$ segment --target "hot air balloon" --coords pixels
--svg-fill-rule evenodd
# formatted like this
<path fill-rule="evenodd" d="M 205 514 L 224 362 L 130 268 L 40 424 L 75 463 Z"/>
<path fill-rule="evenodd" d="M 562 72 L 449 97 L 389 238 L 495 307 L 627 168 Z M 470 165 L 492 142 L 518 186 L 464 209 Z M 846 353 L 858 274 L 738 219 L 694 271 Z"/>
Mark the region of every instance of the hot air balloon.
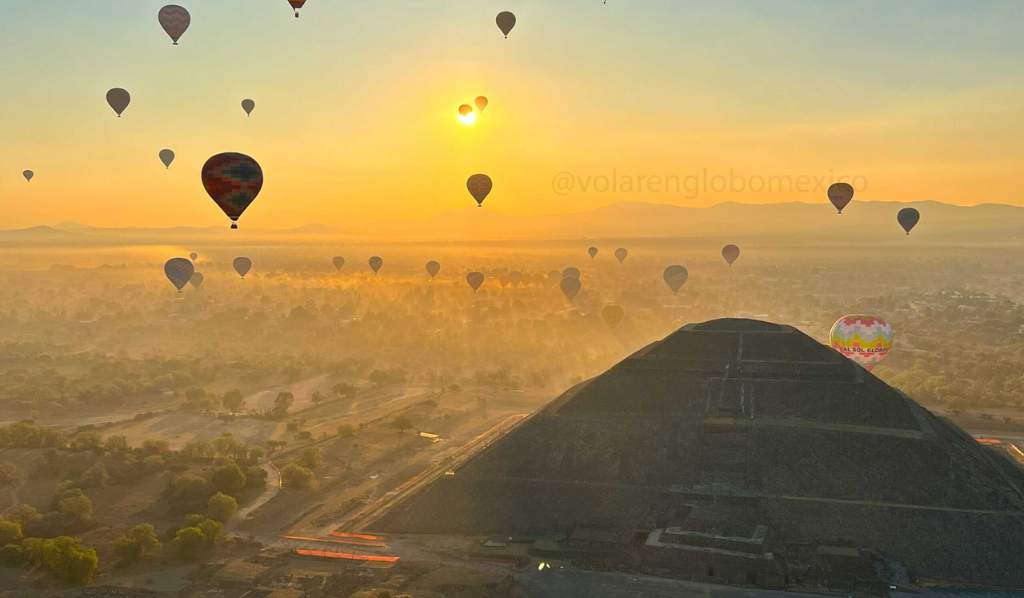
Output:
<path fill-rule="evenodd" d="M 307 0 L 288 0 L 289 4 L 290 4 L 294 11 L 295 18 L 299 18 L 299 11 L 303 6 Z"/>
<path fill-rule="evenodd" d="M 344 257 L 340 256 L 336 256 L 332 258 L 332 262 L 336 270 L 340 271 L 343 267 L 345 263 Z"/>
<path fill-rule="evenodd" d="M 251 259 L 247 257 L 238 257 L 233 260 L 233 267 L 243 280 L 245 276 L 251 269 L 253 264 Z"/>
<path fill-rule="evenodd" d="M 616 258 L 620 264 L 624 262 L 628 255 L 627 249 L 623 248 L 619 248 L 615 250 L 614 254 Z"/>
<path fill-rule="evenodd" d="M 475 100 L 475 104 L 477 108 L 481 112 L 485 110 L 489 103 L 488 99 L 484 96 L 478 96 Z"/>
<path fill-rule="evenodd" d="M 429 275 L 432 279 L 436 277 L 440 270 L 441 266 L 439 262 L 431 260 L 426 263 L 426 270 Z"/>
<path fill-rule="evenodd" d="M 916 226 L 920 218 L 920 214 L 918 210 L 914 208 L 902 208 L 897 215 L 897 220 L 908 236 L 911 230 Z"/>
<path fill-rule="evenodd" d="M 731 244 L 727 244 L 722 248 L 721 253 L 723 257 L 727 262 L 731 266 L 738 258 L 740 254 L 740 250 L 738 246 Z"/>
<path fill-rule="evenodd" d="M 517 286 L 522 283 L 523 277 L 523 273 L 519 271 L 512 271 L 509 275 L 509 279 L 512 285 Z"/>
<path fill-rule="evenodd" d="M 474 109 L 470 105 L 466 104 L 461 104 L 458 109 L 459 114 L 464 117 L 472 113 Z"/>
<path fill-rule="evenodd" d="M 164 270 L 165 274 L 170 281 L 176 288 L 180 292 L 189 281 L 194 273 L 194 266 L 190 260 L 183 258 L 172 258 L 165 263 Z"/>
<path fill-rule="evenodd" d="M 466 280 L 470 287 L 476 292 L 484 282 L 484 275 L 480 272 L 475 271 L 473 272 L 469 272 L 466 276 Z"/>
<path fill-rule="evenodd" d="M 467 189 L 476 201 L 480 208 L 484 200 L 488 195 L 492 189 L 492 180 L 485 174 L 474 174 L 467 179 Z"/>
<path fill-rule="evenodd" d="M 172 40 L 173 45 L 177 45 L 179 39 L 186 31 L 190 24 L 190 14 L 185 8 L 177 5 L 166 5 L 158 12 L 158 19 L 160 24 L 164 30 Z"/>
<path fill-rule="evenodd" d="M 377 274 L 381 268 L 383 264 L 383 259 L 378 256 L 372 256 L 368 261 L 370 267 L 375 274 Z"/>
<path fill-rule="evenodd" d="M 118 117 L 122 117 L 120 116 L 130 103 L 130 96 L 129 92 L 121 88 L 113 88 L 107 91 L 106 97 L 107 103 L 115 112 Z"/>
<path fill-rule="evenodd" d="M 24 170 L 23 173 L 22 173 L 27 182 L 30 182 L 34 176 L 34 172 L 31 170 Z"/>
<path fill-rule="evenodd" d="M 848 183 L 841 182 L 832 184 L 827 191 L 828 198 L 837 209 L 840 215 L 848 203 L 852 200 L 854 193 L 854 188 Z"/>
<path fill-rule="evenodd" d="M 874 316 L 858 315 L 847 315 L 838 319 L 831 328 L 829 336 L 831 346 L 845 356 L 854 361 L 869 371 L 891 351 L 893 344 L 893 331 L 891 325 L 883 319 Z"/>
<path fill-rule="evenodd" d="M 197 260 L 198 256 L 199 255 L 195 252 L 191 252 L 193 253 L 190 253 L 190 260 L 194 262 Z"/>
<path fill-rule="evenodd" d="M 161 149 L 158 155 L 161 162 L 168 168 L 175 159 L 175 154 L 172 150 L 168 149 Z"/>
<path fill-rule="evenodd" d="M 615 327 L 624 319 L 624 311 L 622 307 L 614 304 L 603 306 L 601 315 L 608 326 Z"/>
<path fill-rule="evenodd" d="M 596 247 L 590 246 L 587 251 L 589 255 L 592 259 L 595 258 L 599 251 L 597 247 Z"/>
<path fill-rule="evenodd" d="M 501 11 L 496 18 L 496 23 L 498 27 L 503 34 L 506 39 L 516 23 L 516 18 L 513 13 L 506 11 Z"/>
<path fill-rule="evenodd" d="M 688 279 L 688 272 L 686 268 L 680 265 L 671 265 L 664 270 L 663 275 L 664 282 L 669 286 L 673 293 L 677 293 L 678 291 Z"/>
<path fill-rule="evenodd" d="M 251 99 L 243 99 L 241 102 L 241 106 L 247 115 L 247 116 L 251 115 L 251 114 L 255 107 L 255 102 Z"/>
<path fill-rule="evenodd" d="M 209 195 L 232 221 L 231 228 L 237 229 L 237 221 L 258 195 L 263 185 L 263 173 L 258 163 L 251 157 L 239 153 L 227 152 L 210 157 L 203 166 L 201 175 L 203 185 Z"/>
<path fill-rule="evenodd" d="M 578 278 L 568 277 L 563 277 L 560 283 L 560 288 L 566 298 L 572 301 L 581 289 L 581 282 Z"/>
<path fill-rule="evenodd" d="M 204 281 L 204 275 L 199 272 L 194 272 L 189 281 L 189 282 L 194 288 L 199 289 L 202 285 Z"/>
<path fill-rule="evenodd" d="M 565 278 L 570 277 L 578 279 L 582 278 L 581 277 L 581 272 L 578 268 L 574 267 L 566 267 L 562 272 L 562 277 Z"/>

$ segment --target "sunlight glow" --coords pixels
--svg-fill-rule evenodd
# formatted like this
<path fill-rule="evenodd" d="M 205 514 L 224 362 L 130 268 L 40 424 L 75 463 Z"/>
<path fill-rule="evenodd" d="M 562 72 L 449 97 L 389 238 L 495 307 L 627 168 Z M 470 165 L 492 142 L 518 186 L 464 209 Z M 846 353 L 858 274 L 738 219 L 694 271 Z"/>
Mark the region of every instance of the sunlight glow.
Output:
<path fill-rule="evenodd" d="M 462 124 L 466 126 L 470 126 L 474 125 L 477 119 L 477 114 L 475 111 L 464 115 L 459 114 L 457 117 Z"/>

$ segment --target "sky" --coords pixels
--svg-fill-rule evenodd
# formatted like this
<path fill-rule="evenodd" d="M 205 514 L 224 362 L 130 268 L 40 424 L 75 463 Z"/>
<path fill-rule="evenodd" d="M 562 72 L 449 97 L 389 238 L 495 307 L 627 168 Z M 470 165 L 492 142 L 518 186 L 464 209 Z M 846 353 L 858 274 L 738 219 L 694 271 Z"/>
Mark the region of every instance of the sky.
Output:
<path fill-rule="evenodd" d="M 156 22 L 161 0 L 1 0 L 6 28 L 0 39 L 0 229 L 73 222 L 102 226 L 227 225 L 227 220 L 205 193 L 198 174 L 207 157 L 234 150 L 253 156 L 264 168 L 265 186 L 239 224 L 267 228 L 320 224 L 353 229 L 388 220 L 416 220 L 476 208 L 464 185 L 469 174 L 487 172 L 495 183 L 483 209 L 517 215 L 584 211 L 620 201 L 647 201 L 700 207 L 725 202 L 825 201 L 825 187 L 836 179 L 853 183 L 859 200 L 937 200 L 960 204 L 995 202 L 1024 205 L 1019 176 L 1024 170 L 1024 3 L 1016 1 L 881 0 L 877 1 L 601 0 L 309 0 L 296 20 L 286 0 L 178 0 L 192 15 L 191 27 L 175 47 Z M 473 127 L 459 123 L 456 109 L 481 94 L 491 102 Z M 105 103 L 105 92 L 114 86 L 130 90 L 133 103 L 119 119 Z M 505 40 L 493 21 L 501 9 L 516 13 L 518 24 Z M 164 169 L 156 154 L 166 146 L 178 154 L 170 169 Z M 250 118 L 239 107 L 244 97 L 257 102 Z M 29 184 L 20 176 L 26 168 L 37 174 Z"/>

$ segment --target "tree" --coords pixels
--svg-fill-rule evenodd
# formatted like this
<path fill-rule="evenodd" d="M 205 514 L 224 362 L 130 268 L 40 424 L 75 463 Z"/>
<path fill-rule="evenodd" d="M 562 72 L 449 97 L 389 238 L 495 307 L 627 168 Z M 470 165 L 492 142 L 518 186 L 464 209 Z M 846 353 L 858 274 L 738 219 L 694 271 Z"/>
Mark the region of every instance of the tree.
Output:
<path fill-rule="evenodd" d="M 215 489 L 208 480 L 195 474 L 187 473 L 175 477 L 169 482 L 168 489 L 169 498 L 180 510 L 196 510 L 205 505 L 210 495 L 214 493 Z"/>
<path fill-rule="evenodd" d="M 210 518 L 222 522 L 226 522 L 234 515 L 238 508 L 237 502 L 235 498 L 222 492 L 218 492 L 209 498 L 208 504 L 207 513 Z"/>
<path fill-rule="evenodd" d="M 97 461 L 79 476 L 79 483 L 84 487 L 89 488 L 102 487 L 108 482 L 110 477 L 106 468 L 102 461 Z"/>
<path fill-rule="evenodd" d="M 338 428 L 338 436 L 342 438 L 346 438 L 350 437 L 354 435 L 356 431 L 354 426 L 350 424 L 341 424 Z"/>
<path fill-rule="evenodd" d="M 309 469 L 316 469 L 320 467 L 323 461 L 322 452 L 319 448 L 309 447 L 303 450 L 298 459 L 297 463 Z"/>
<path fill-rule="evenodd" d="M 91 520 L 93 513 L 93 505 L 91 500 L 79 489 L 76 488 L 72 491 L 67 493 L 58 501 L 57 510 L 62 513 L 72 516 L 77 523 L 86 523 Z"/>
<path fill-rule="evenodd" d="M 311 396 L 311 400 L 316 404 L 320 403 L 326 399 L 326 396 L 318 390 L 313 392 Z"/>
<path fill-rule="evenodd" d="M 126 437 L 122 435 L 111 435 L 106 438 L 104 442 L 104 448 L 109 451 L 120 451 L 127 450 L 128 446 Z"/>
<path fill-rule="evenodd" d="M 98 566 L 99 561 L 96 551 L 91 548 L 83 546 L 78 538 L 66 536 L 60 536 L 55 538 L 43 540 L 42 551 L 42 564 L 49 570 L 71 583 L 82 584 L 91 581 Z"/>
<path fill-rule="evenodd" d="M 286 466 L 282 471 L 282 482 L 284 487 L 289 488 L 303 490 L 308 490 L 314 488 L 317 483 L 314 473 L 309 469 L 298 464 L 293 463 Z"/>
<path fill-rule="evenodd" d="M 275 399 L 272 411 L 272 415 L 277 418 L 283 418 L 287 416 L 289 410 L 294 402 L 294 395 L 290 392 L 280 392 Z"/>
<path fill-rule="evenodd" d="M 412 428 L 413 424 L 409 418 L 405 416 L 399 416 L 391 421 L 390 425 L 395 428 L 401 431 L 404 431 Z"/>
<path fill-rule="evenodd" d="M 356 387 L 348 383 L 338 382 L 332 388 L 332 392 L 339 398 L 345 398 L 350 399 L 355 397 L 357 393 Z"/>
<path fill-rule="evenodd" d="M 7 515 L 7 519 L 18 523 L 22 529 L 35 522 L 41 519 L 39 511 L 34 507 L 26 503 L 21 503 L 15 509 Z"/>
<path fill-rule="evenodd" d="M 94 431 L 84 431 L 76 435 L 72 441 L 72 447 L 76 450 L 95 450 L 100 448 L 102 444 L 102 440 L 100 434 Z"/>
<path fill-rule="evenodd" d="M 179 556 L 187 560 L 195 560 L 207 546 L 206 537 L 202 529 L 195 527 L 185 527 L 177 530 L 174 541 L 175 549 Z"/>
<path fill-rule="evenodd" d="M 253 465 L 246 469 L 246 488 L 264 488 L 266 485 L 267 472 L 261 467 L 257 465 Z"/>
<path fill-rule="evenodd" d="M 236 413 L 242 410 L 245 400 L 240 390 L 236 389 L 232 389 L 226 393 L 222 398 L 222 405 L 231 412 Z"/>
<path fill-rule="evenodd" d="M 121 562 L 130 563 L 143 557 L 160 547 L 160 542 L 154 528 L 151 524 L 138 524 L 115 541 L 114 550 Z"/>
<path fill-rule="evenodd" d="M 0 462 L 0 487 L 11 484 L 19 480 L 19 471 L 15 464 L 6 461 L 4 462 Z"/>
<path fill-rule="evenodd" d="M 8 520 L 4 518 L 0 518 L 0 547 L 21 542 L 22 536 L 22 527 L 18 522 Z"/>
<path fill-rule="evenodd" d="M 230 494 L 235 494 L 242 490 L 246 484 L 245 474 L 235 462 L 231 461 L 215 469 L 211 477 L 211 482 L 216 489 L 222 492 Z"/>

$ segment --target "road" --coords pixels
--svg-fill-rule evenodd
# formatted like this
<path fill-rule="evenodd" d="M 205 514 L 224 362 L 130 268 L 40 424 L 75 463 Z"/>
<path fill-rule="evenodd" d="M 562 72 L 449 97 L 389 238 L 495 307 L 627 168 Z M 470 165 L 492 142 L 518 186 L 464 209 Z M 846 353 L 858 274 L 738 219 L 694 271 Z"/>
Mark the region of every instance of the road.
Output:
<path fill-rule="evenodd" d="M 269 460 L 260 465 L 267 473 L 267 482 L 264 490 L 257 498 L 237 512 L 234 517 L 227 525 L 228 530 L 234 529 L 250 515 L 273 499 L 278 493 L 282 487 L 282 482 L 280 470 Z"/>

